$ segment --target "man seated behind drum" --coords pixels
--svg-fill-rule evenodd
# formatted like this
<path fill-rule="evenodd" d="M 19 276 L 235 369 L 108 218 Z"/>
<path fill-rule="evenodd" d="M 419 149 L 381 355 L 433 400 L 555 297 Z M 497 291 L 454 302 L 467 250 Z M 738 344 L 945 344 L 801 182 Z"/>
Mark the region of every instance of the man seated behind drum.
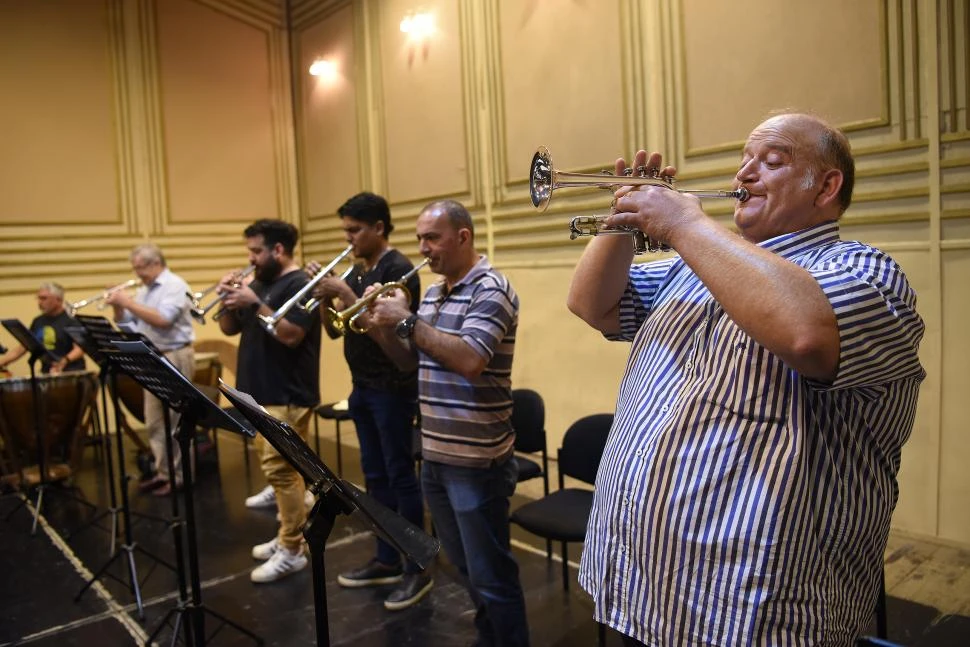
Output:
<path fill-rule="evenodd" d="M 37 291 L 37 303 L 41 314 L 34 318 L 30 326 L 31 331 L 51 354 L 41 358 L 41 373 L 59 373 L 63 371 L 77 371 L 86 369 L 82 349 L 75 344 L 67 332 L 67 328 L 79 325 L 66 311 L 64 305 L 64 289 L 59 284 L 52 282 L 43 282 Z M 0 370 L 26 354 L 27 350 L 18 343 L 0 358 Z"/>

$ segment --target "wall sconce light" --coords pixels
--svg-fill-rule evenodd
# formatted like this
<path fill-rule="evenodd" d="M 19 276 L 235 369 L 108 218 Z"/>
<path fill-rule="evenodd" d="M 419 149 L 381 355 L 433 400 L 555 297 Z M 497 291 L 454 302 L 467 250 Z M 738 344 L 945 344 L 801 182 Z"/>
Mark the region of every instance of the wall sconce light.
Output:
<path fill-rule="evenodd" d="M 435 31 L 434 18 L 431 12 L 423 11 L 419 11 L 414 13 L 410 13 L 401 20 L 400 27 L 401 32 L 405 33 L 411 41 L 423 41 L 430 37 Z"/>
<path fill-rule="evenodd" d="M 309 68 L 309 73 L 314 76 L 318 77 L 324 81 L 331 82 L 337 79 L 338 75 L 338 67 L 336 62 L 332 60 L 318 58 L 313 62 Z"/>

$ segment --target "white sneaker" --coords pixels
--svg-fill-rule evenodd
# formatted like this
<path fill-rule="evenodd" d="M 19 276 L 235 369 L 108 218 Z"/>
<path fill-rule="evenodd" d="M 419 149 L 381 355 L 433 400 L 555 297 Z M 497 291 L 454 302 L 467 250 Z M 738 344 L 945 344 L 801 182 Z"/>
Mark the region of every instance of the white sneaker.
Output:
<path fill-rule="evenodd" d="M 254 546 L 252 550 L 252 557 L 257 560 L 263 561 L 268 560 L 281 548 L 276 537 L 275 537 L 268 542 L 267 542 Z"/>
<path fill-rule="evenodd" d="M 271 485 L 267 485 L 263 490 L 256 494 L 246 498 L 245 503 L 246 507 L 251 508 L 259 508 L 276 507 L 276 498 L 274 489 Z"/>
<path fill-rule="evenodd" d="M 265 563 L 254 569 L 251 573 L 251 581 L 255 583 L 264 583 L 273 582 L 305 568 L 309 562 L 302 550 L 292 553 L 287 549 L 280 547 Z"/>

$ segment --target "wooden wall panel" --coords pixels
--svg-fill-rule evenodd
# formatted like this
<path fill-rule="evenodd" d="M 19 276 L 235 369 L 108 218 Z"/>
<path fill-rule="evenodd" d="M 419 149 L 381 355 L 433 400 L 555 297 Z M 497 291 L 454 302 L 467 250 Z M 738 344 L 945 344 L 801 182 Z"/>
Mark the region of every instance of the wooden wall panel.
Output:
<path fill-rule="evenodd" d="M 53 0 L 49 2 L 0 2 L 0 87 L 4 88 L 0 109 L 0 222 L 4 224 L 29 223 L 33 225 L 116 224 L 121 222 L 116 131 L 113 98 L 113 71 L 108 44 L 110 40 L 109 3 L 105 0 Z"/>
<path fill-rule="evenodd" d="M 782 108 L 812 110 L 839 124 L 883 124 L 888 123 L 885 1 L 881 0 L 862 0 L 850 3 L 834 0 L 765 3 L 760 0 L 742 0 L 730 3 L 713 3 L 702 0 L 682 0 L 684 126 L 687 156 L 745 139 L 753 124 L 761 121 L 768 112 Z"/>
<path fill-rule="evenodd" d="M 438 197 L 466 194 L 471 188 L 467 139 L 474 134 L 466 131 L 466 121 L 471 107 L 465 104 L 465 83 L 473 81 L 463 75 L 463 55 L 459 3 L 452 0 L 437 0 L 421 3 L 420 8 L 409 0 L 385 0 L 376 5 L 379 9 L 377 28 L 380 41 L 379 52 L 381 83 L 381 117 L 384 127 L 384 155 L 387 181 L 386 198 L 395 203 L 414 201 L 426 203 Z M 434 15 L 435 31 L 432 37 L 421 43 L 412 42 L 400 29 L 401 20 L 418 8 Z"/>
<path fill-rule="evenodd" d="M 300 169 L 307 213 L 310 220 L 333 218 L 337 208 L 350 196 L 361 190 L 359 125 L 357 119 L 358 104 L 356 75 L 358 63 L 355 50 L 354 11 L 352 5 L 347 5 L 297 34 L 299 57 L 294 73 L 301 90 L 300 102 L 302 131 L 299 143 L 302 152 Z M 318 58 L 334 64 L 334 75 L 311 76 L 309 72 L 310 65 Z"/>
<path fill-rule="evenodd" d="M 167 184 L 169 192 L 170 224 L 248 221 L 265 217 L 281 217 L 276 180 L 268 38 L 265 31 L 188 0 L 170 0 L 157 4 L 160 88 L 163 119 Z"/>
<path fill-rule="evenodd" d="M 506 163 L 499 181 L 507 183 L 528 180 L 529 163 L 538 145 L 548 145 L 563 170 L 588 168 L 600 165 L 624 153 L 628 88 L 624 82 L 624 66 L 615 49 L 621 47 L 620 1 L 569 4 L 554 2 L 499 2 L 500 85 L 504 122 L 501 142 Z"/>

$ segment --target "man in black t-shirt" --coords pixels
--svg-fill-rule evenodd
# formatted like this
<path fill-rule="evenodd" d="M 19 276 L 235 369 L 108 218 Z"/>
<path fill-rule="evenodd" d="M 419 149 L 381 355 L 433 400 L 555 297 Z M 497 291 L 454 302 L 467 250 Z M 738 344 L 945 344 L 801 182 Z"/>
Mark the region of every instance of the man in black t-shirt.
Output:
<path fill-rule="evenodd" d="M 65 371 L 78 371 L 86 369 L 82 349 L 75 344 L 67 332 L 68 327 L 80 325 L 66 312 L 64 305 L 64 290 L 58 283 L 46 282 L 40 285 L 37 294 L 37 301 L 41 314 L 34 318 L 29 329 L 51 354 L 41 358 L 41 372 L 55 374 Z M 0 357 L 0 369 L 27 353 L 26 349 L 18 344 L 12 348 L 4 355 Z"/>
<path fill-rule="evenodd" d="M 402 372 L 385 354 L 373 336 L 383 332 L 376 328 L 362 335 L 348 330 L 344 338 L 344 354 L 352 374 L 353 389 L 349 401 L 349 412 L 354 422 L 360 445 L 362 468 L 368 492 L 376 499 L 419 527 L 423 526 L 423 503 L 414 467 L 412 432 L 417 399 L 417 370 Z M 338 211 L 346 237 L 358 262 L 344 280 L 335 277 L 321 280 L 313 295 L 323 300 L 321 310 L 329 306 L 338 311 L 355 303 L 368 286 L 398 281 L 414 267 L 407 258 L 388 244 L 393 227 L 387 202 L 381 196 L 365 192 L 351 197 Z M 401 555 L 388 543 L 378 537 L 375 557 L 361 567 L 338 576 L 338 584 L 351 588 L 400 583 L 386 598 L 384 605 L 389 610 L 404 609 L 418 602 L 432 587 L 432 579 L 411 562 L 402 563 Z M 416 274 L 405 283 L 411 296 L 411 311 L 416 311 L 420 301 L 420 280 Z M 323 322 L 331 338 L 339 337 L 324 314 Z M 314 274 L 321 266 L 311 262 L 307 271 Z"/>
<path fill-rule="evenodd" d="M 320 323 L 316 312 L 309 314 L 297 305 L 278 322 L 273 333 L 268 333 L 258 315 L 271 316 L 307 283 L 307 277 L 292 257 L 299 233 L 293 225 L 279 220 L 258 220 L 244 230 L 250 265 L 254 266 L 252 281 L 241 286 L 235 273 L 226 274 L 218 288 L 226 313 L 218 319 L 221 331 L 228 335 L 240 334 L 236 388 L 249 394 L 274 417 L 287 423 L 305 439 L 313 409 L 319 403 L 319 381 Z M 259 583 L 274 581 L 306 567 L 308 558 L 303 554 L 301 530 L 306 521 L 303 478 L 264 438 L 259 437 L 261 466 L 268 482 L 273 488 L 279 512 L 280 528 L 276 538 L 252 548 L 253 558 L 266 561 L 251 572 L 251 581 Z"/>

